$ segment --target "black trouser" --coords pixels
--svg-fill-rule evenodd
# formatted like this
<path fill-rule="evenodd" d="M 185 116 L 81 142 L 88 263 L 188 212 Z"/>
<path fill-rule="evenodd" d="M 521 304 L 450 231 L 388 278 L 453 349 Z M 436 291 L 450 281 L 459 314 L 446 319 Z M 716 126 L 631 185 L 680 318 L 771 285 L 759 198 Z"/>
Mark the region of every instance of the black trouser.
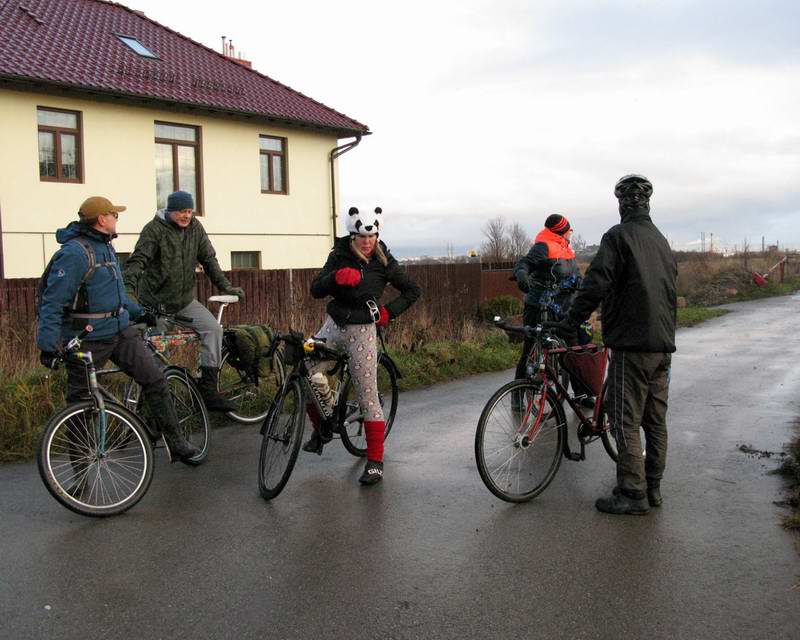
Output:
<path fill-rule="evenodd" d="M 606 409 L 616 441 L 619 454 L 617 473 L 618 486 L 631 497 L 644 497 L 647 483 L 660 482 L 665 468 L 667 449 L 667 428 L 666 421 L 671 353 L 659 353 L 623 351 L 613 351 L 609 365 L 606 396 Z M 640 427 L 645 432 L 645 455 L 643 460 Z"/>
<path fill-rule="evenodd" d="M 142 386 L 145 400 L 154 395 L 162 395 L 168 390 L 163 368 L 153 352 L 146 347 L 139 329 L 129 326 L 112 339 L 105 341 L 84 340 L 81 345 L 81 351 L 91 351 L 95 365 L 99 370 L 109 359 Z M 81 362 L 68 361 L 67 366 L 68 379 L 67 394 L 67 402 L 74 402 L 89 398 L 89 387 L 86 367 Z"/>

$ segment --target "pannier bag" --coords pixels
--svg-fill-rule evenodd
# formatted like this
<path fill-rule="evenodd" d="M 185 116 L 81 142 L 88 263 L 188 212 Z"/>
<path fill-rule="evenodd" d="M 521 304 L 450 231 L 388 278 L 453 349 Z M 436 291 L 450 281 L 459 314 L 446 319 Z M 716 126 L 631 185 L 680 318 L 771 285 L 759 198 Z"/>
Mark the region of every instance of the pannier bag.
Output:
<path fill-rule="evenodd" d="M 238 368 L 262 378 L 269 376 L 272 369 L 271 359 L 267 358 L 266 354 L 269 349 L 273 336 L 273 332 L 270 326 L 265 325 L 238 325 L 231 328 L 235 339 L 235 352 Z"/>
<path fill-rule="evenodd" d="M 562 366 L 570 375 L 576 393 L 586 393 L 592 396 L 599 396 L 602 392 L 607 364 L 607 351 L 602 349 L 594 352 L 567 352 L 562 355 Z"/>

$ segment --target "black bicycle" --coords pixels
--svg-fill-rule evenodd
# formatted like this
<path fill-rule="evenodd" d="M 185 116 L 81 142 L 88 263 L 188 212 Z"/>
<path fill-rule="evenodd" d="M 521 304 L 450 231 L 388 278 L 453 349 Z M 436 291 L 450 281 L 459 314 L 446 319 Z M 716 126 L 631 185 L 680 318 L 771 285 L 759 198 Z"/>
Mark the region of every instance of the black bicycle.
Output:
<path fill-rule="evenodd" d="M 283 344 L 283 362 L 289 370 L 260 430 L 263 437 L 259 460 L 258 475 L 259 491 L 264 499 L 269 500 L 279 495 L 288 481 L 296 462 L 305 428 L 306 404 L 310 402 L 315 406 L 320 415 L 334 418 L 333 437 L 339 437 L 347 450 L 355 456 L 366 456 L 366 441 L 363 416 L 357 401 L 354 386 L 349 373 L 349 358 L 347 354 L 328 347 L 323 339 L 310 337 L 306 340 L 300 332 L 275 335 L 270 350 L 270 354 Z M 398 404 L 398 380 L 400 373 L 385 349 L 382 333 L 379 332 L 382 348 L 377 362 L 379 399 L 384 412 L 385 426 L 384 438 L 388 436 L 393 424 Z M 324 407 L 314 390 L 308 371 L 321 361 L 331 362 L 332 367 L 328 371 L 329 378 L 338 375 L 338 382 L 332 390 L 334 399 L 332 408 Z"/>

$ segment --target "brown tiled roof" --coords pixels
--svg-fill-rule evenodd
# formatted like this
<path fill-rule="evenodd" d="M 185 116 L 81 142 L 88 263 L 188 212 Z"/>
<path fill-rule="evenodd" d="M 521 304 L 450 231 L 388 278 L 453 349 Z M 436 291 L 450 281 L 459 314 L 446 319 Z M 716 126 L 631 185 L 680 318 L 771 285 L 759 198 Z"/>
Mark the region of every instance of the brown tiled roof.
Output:
<path fill-rule="evenodd" d="M 369 132 L 367 126 L 186 37 L 120 4 L 98 0 L 0 0 L 0 79 L 26 83 L 38 83 L 117 96 L 145 99 L 239 115 L 250 115 L 288 124 L 330 130 L 342 136 Z M 117 35 L 132 36 L 158 56 L 157 60 L 142 57 L 120 41 Z"/>

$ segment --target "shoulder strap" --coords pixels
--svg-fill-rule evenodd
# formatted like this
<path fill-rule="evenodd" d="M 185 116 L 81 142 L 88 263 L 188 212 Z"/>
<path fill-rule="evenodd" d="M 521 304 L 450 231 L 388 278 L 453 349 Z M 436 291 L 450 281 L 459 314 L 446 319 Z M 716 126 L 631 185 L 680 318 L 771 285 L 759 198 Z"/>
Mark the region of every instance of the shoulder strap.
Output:
<path fill-rule="evenodd" d="M 74 312 L 77 309 L 81 292 L 85 287 L 86 282 L 90 279 L 94 271 L 96 261 L 94 252 L 89 243 L 84 237 L 77 237 L 74 240 L 82 249 L 86 255 L 88 263 L 88 268 L 82 277 L 75 295 L 71 308 Z M 88 305 L 88 300 L 85 301 Z"/>

